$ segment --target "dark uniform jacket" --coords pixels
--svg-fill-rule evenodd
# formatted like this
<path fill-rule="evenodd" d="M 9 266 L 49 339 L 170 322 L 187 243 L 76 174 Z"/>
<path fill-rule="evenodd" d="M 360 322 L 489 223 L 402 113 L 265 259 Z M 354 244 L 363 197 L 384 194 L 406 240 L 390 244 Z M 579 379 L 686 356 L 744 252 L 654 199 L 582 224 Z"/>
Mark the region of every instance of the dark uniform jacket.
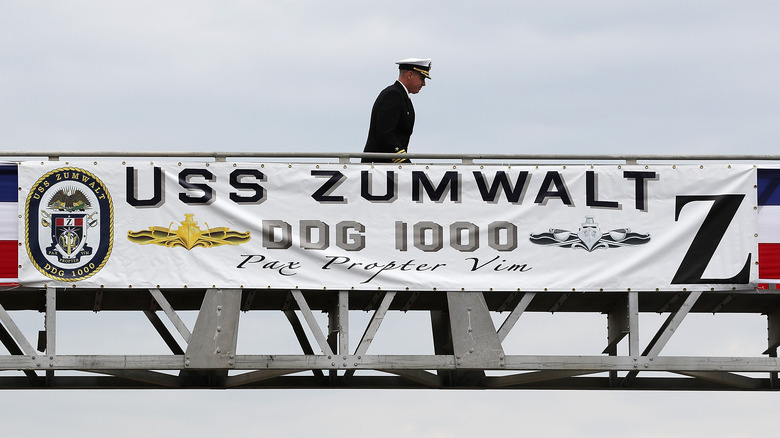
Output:
<path fill-rule="evenodd" d="M 400 82 L 396 81 L 393 85 L 389 86 L 380 92 L 372 108 L 368 137 L 365 145 L 364 152 L 378 152 L 387 153 L 406 152 L 413 129 L 415 118 L 414 108 L 406 90 Z M 389 159 L 376 159 L 364 158 L 361 162 L 393 162 Z"/>

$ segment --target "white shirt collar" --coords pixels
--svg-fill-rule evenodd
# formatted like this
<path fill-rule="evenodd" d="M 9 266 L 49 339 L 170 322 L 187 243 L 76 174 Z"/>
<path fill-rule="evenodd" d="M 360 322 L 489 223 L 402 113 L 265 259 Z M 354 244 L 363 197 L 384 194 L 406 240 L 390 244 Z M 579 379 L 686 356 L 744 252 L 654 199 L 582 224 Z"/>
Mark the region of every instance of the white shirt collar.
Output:
<path fill-rule="evenodd" d="M 397 80 L 396 82 L 397 82 L 402 85 L 402 86 L 408 95 L 409 93 L 409 91 L 408 90 L 402 82 Z"/>

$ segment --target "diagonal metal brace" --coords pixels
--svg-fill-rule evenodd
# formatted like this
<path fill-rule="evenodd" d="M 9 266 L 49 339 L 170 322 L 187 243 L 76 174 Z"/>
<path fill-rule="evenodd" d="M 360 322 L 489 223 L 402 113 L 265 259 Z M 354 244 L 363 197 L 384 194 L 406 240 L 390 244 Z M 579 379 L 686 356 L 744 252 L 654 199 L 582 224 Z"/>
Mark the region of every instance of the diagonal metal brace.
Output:
<path fill-rule="evenodd" d="M 642 353 L 642 355 L 651 359 L 657 357 L 662 349 L 663 349 L 701 295 L 702 291 L 697 291 L 690 293 L 677 311 L 671 313 Z M 630 386 L 640 371 L 630 371 L 624 378 L 621 386 Z"/>

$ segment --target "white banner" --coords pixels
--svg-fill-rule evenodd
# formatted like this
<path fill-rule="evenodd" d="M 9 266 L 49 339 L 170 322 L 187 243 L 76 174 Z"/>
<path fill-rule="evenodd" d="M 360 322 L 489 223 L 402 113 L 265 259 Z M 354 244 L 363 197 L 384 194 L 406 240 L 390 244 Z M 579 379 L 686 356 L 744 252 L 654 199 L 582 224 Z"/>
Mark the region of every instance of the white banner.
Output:
<path fill-rule="evenodd" d="M 756 169 L 749 165 L 601 165 L 597 166 L 391 165 L 284 163 L 87 162 L 23 162 L 19 168 L 20 212 L 20 285 L 38 287 L 48 284 L 82 287 L 207 288 L 281 288 L 357 290 L 591 291 L 720 290 L 745 287 L 757 279 Z"/>

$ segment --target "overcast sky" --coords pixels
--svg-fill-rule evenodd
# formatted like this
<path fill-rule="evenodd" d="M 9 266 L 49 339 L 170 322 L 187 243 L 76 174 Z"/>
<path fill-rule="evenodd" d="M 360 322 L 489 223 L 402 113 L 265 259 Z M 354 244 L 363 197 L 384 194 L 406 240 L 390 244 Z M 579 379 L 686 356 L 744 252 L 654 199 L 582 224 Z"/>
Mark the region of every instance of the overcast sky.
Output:
<path fill-rule="evenodd" d="M 365 144 L 370 108 L 378 92 L 397 78 L 396 60 L 408 57 L 432 57 L 432 81 L 413 99 L 418 119 L 409 152 L 576 154 L 778 154 L 780 131 L 780 1 L 521 1 L 338 1 L 334 2 L 205 0 L 74 1 L 0 0 L 0 151 L 154 151 L 360 152 Z M 198 438 L 225 434 L 347 436 L 563 435 L 588 437 L 713 436 L 755 436 L 776 428 L 777 394 L 729 393 L 474 391 L 6 391 L 0 395 L 0 417 L 5 436 L 100 436 L 125 437 L 175 435 Z M 765 346 L 766 324 L 764 317 L 744 317 L 727 333 L 711 314 L 686 320 L 667 348 L 670 354 L 759 355 Z M 526 315 L 508 340 L 519 352 L 599 354 L 606 339 L 606 316 L 562 326 L 555 317 Z M 74 330 L 72 346 L 62 339 L 59 352 L 64 354 L 106 328 L 73 324 L 63 315 L 57 322 Z M 551 338 L 545 345 L 523 344 L 522 330 L 544 330 Z M 115 338 L 104 336 L 100 347 L 122 351 Z M 661 321 L 651 315 L 644 346 Z M 242 320 L 241 336 L 253 323 Z"/>
<path fill-rule="evenodd" d="M 377 94 L 398 75 L 394 61 L 408 57 L 432 57 L 432 79 L 414 100 L 418 120 L 409 150 L 413 152 L 492 153 L 675 153 L 774 154 L 780 137 L 780 106 L 778 28 L 779 4 L 774 1 L 549 1 L 415 2 L 169 1 L 2 1 L 0 20 L 0 148 L 7 150 L 32 149 L 223 151 L 363 151 L 371 105 Z"/>

